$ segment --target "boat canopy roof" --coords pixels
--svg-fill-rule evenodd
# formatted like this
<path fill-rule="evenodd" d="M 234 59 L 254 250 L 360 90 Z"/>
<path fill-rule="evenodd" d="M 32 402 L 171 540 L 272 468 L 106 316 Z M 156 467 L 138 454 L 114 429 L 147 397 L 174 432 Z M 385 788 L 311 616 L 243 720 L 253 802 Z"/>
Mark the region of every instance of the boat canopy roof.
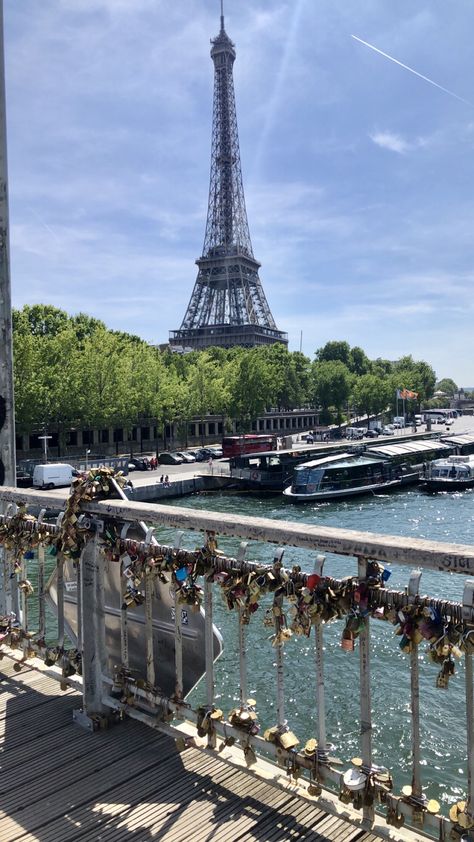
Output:
<path fill-rule="evenodd" d="M 326 467 L 350 467 L 356 465 L 361 465 L 379 464 L 385 461 L 383 457 L 378 457 L 374 454 L 364 455 L 346 452 L 324 457 L 318 459 L 304 462 L 295 467 L 295 472 L 311 468 Z"/>
<path fill-rule="evenodd" d="M 474 444 L 474 433 L 466 433 L 453 436 L 443 436 L 442 441 L 454 445 L 458 446 Z"/>
<path fill-rule="evenodd" d="M 451 446 L 440 441 L 431 441 L 418 440 L 401 443 L 372 446 L 368 449 L 368 453 L 381 455 L 386 457 L 401 456 L 413 454 L 424 454 L 435 451 L 439 451 L 444 449 L 448 451 Z"/>

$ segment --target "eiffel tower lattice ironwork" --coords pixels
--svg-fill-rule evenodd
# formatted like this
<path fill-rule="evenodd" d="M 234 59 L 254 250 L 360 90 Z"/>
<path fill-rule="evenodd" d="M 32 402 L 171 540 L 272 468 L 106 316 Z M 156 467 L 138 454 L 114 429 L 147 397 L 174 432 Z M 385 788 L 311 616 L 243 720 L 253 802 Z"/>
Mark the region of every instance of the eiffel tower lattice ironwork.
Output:
<path fill-rule="evenodd" d="M 236 345 L 249 347 L 280 342 L 287 344 L 287 334 L 278 330 L 268 304 L 258 273 L 261 264 L 254 258 L 247 219 L 242 178 L 233 80 L 233 64 L 236 56 L 235 47 L 224 28 L 224 16 L 221 2 L 221 28 L 218 36 L 212 40 L 211 57 L 214 64 L 214 90 L 211 170 L 207 221 L 202 256 L 196 260 L 199 273 L 180 329 L 170 332 L 170 347 L 201 349 L 212 346 L 230 347 Z"/>

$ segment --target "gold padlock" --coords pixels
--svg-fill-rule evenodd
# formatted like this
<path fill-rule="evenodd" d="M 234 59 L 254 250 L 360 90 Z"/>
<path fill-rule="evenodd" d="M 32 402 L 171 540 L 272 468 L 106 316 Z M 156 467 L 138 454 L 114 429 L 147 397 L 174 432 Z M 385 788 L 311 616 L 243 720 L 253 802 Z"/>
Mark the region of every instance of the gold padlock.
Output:
<path fill-rule="evenodd" d="M 295 747 L 299 744 L 299 740 L 296 736 L 292 731 L 287 731 L 281 734 L 280 734 L 278 738 L 281 745 L 285 750 L 289 750 Z"/>

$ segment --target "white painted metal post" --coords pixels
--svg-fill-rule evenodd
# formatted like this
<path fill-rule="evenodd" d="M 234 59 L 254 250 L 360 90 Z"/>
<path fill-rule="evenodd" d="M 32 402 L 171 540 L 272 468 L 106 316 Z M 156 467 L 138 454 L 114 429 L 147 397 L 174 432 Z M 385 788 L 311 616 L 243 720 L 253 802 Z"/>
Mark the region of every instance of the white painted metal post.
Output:
<path fill-rule="evenodd" d="M 183 699 L 183 648 L 182 625 L 182 615 L 181 606 L 178 601 L 178 593 L 179 587 L 176 583 L 174 590 L 175 626 L 175 698 L 179 701 Z M 183 536 L 183 532 L 179 531 L 176 535 L 174 546 L 175 551 L 179 549 Z"/>
<path fill-rule="evenodd" d="M 421 769 L 420 730 L 420 708 L 419 675 L 418 645 L 412 642 L 412 646 L 410 655 L 411 699 L 412 741 L 412 795 L 417 798 L 422 798 Z M 408 597 L 416 597 L 419 591 L 419 585 L 422 573 L 419 571 L 413 571 L 410 577 L 408 587 Z"/>
<path fill-rule="evenodd" d="M 244 617 L 244 612 L 243 608 L 239 606 L 238 615 L 239 662 L 239 672 L 240 702 L 242 706 L 245 705 L 248 697 L 247 682 L 247 666 L 246 647 Z M 247 547 L 247 542 L 241 542 L 236 558 L 238 562 L 242 563 L 245 559 Z"/>
<path fill-rule="evenodd" d="M 176 700 L 182 700 L 183 696 L 183 662 L 182 639 L 182 621 L 181 606 L 178 602 L 178 587 L 176 584 L 174 591 L 175 623 L 175 694 Z"/>
<path fill-rule="evenodd" d="M 82 609 L 81 602 L 82 598 L 81 585 L 81 567 L 80 563 L 76 563 L 76 576 L 77 612 L 77 649 L 80 653 L 82 650 Z"/>
<path fill-rule="evenodd" d="M 152 571 L 145 567 L 145 625 L 146 647 L 147 682 L 151 687 L 155 687 L 155 667 L 154 658 L 153 635 L 153 617 L 152 604 L 154 592 L 154 583 Z"/>
<path fill-rule="evenodd" d="M 370 653 L 370 621 L 367 615 L 364 627 L 360 632 L 359 641 L 360 665 L 360 711 L 361 745 L 362 758 L 364 766 L 369 769 L 372 767 L 372 729 L 371 696 Z M 358 571 L 359 581 L 364 582 L 367 577 L 367 562 L 365 558 L 358 557 Z M 373 821 L 374 815 L 374 805 L 364 805 L 363 814 L 366 820 Z"/>
<path fill-rule="evenodd" d="M 212 583 L 205 575 L 204 582 L 204 599 L 205 621 L 205 654 L 206 676 L 206 698 L 207 706 L 212 707 L 214 700 L 214 661 L 213 638 L 213 602 Z"/>
<path fill-rule="evenodd" d="M 46 631 L 45 612 L 45 593 L 44 589 L 45 571 L 45 547 L 41 543 L 38 547 L 38 635 L 40 640 L 44 641 Z"/>
<path fill-rule="evenodd" d="M 57 560 L 57 603 L 58 625 L 58 648 L 61 649 L 64 647 L 64 559 L 62 553 L 58 551 Z"/>
<path fill-rule="evenodd" d="M 474 810 L 474 707 L 473 684 L 473 667 L 472 654 L 468 646 L 465 655 L 465 688 L 466 710 L 467 742 L 467 801 L 466 812 L 472 817 Z M 467 622 L 472 623 L 472 612 L 474 605 L 474 582 L 468 580 L 464 587 L 462 609 L 463 617 Z M 474 832 L 471 831 L 468 838 L 470 839 L 474 838 Z"/>
<path fill-rule="evenodd" d="M 121 663 L 124 668 L 127 669 L 129 665 L 129 653 L 128 630 L 128 611 L 125 599 L 126 589 L 126 578 L 124 575 L 124 568 L 123 557 L 120 563 L 120 582 L 121 600 L 120 613 L 121 623 L 120 627 L 121 635 Z"/>
<path fill-rule="evenodd" d="M 28 598 L 26 588 L 22 587 L 20 595 L 21 611 L 21 625 L 23 630 L 27 633 L 28 631 Z M 28 574 L 26 560 L 23 553 L 21 565 L 21 581 L 24 582 L 28 579 Z M 23 649 L 25 656 L 28 649 L 28 643 L 25 638 L 23 641 Z"/>
<path fill-rule="evenodd" d="M 7 612 L 7 554 L 3 547 L 0 547 L 0 617 L 6 616 Z"/>
<path fill-rule="evenodd" d="M 472 815 L 474 808 L 474 709 L 473 686 L 473 667 L 472 654 L 466 651 L 465 658 L 466 707 L 467 731 L 468 781 L 467 793 L 468 797 L 467 812 Z"/>
<path fill-rule="evenodd" d="M 325 714 L 325 694 L 324 671 L 324 640 L 323 623 L 316 620 L 315 627 L 315 647 L 316 669 L 317 695 L 317 714 L 318 736 L 318 753 L 324 755 L 327 750 L 326 719 Z M 312 570 L 317 575 L 322 577 L 325 557 L 319 554 Z"/>
<path fill-rule="evenodd" d="M 286 728 L 284 690 L 284 656 L 282 643 L 277 643 L 276 648 L 276 679 L 277 701 L 277 725 L 282 730 Z M 274 565 L 281 564 L 284 552 L 284 548 L 280 547 L 276 552 L 274 559 Z M 282 630 L 283 626 L 281 615 L 275 617 L 275 634 L 279 634 Z M 282 610 L 283 596 L 275 598 L 275 604 L 278 609 Z"/>
<path fill-rule="evenodd" d="M 85 546 L 81 556 L 82 575 L 81 579 L 82 587 L 82 619 L 83 641 L 83 705 L 84 709 L 82 717 L 75 714 L 75 719 L 88 727 L 92 727 L 90 716 L 103 713 L 102 696 L 102 676 L 106 670 L 105 629 L 104 594 L 102 557 L 98 550 L 97 535 L 90 538 Z"/>
<path fill-rule="evenodd" d="M 238 628 L 239 650 L 239 669 L 240 701 L 241 705 L 245 704 L 248 697 L 247 682 L 247 663 L 246 652 L 245 629 L 243 618 L 243 609 L 239 607 L 237 616 Z"/>

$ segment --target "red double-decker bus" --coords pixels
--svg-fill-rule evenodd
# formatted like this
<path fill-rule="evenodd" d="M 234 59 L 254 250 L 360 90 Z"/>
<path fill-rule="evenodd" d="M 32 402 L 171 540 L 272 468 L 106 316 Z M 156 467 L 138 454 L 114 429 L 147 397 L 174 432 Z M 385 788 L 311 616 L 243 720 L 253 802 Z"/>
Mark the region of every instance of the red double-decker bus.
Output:
<path fill-rule="evenodd" d="M 277 439 L 276 435 L 268 434 L 247 434 L 241 435 L 227 436 L 223 438 L 222 443 L 223 456 L 228 458 L 248 453 L 269 451 L 277 449 Z"/>

